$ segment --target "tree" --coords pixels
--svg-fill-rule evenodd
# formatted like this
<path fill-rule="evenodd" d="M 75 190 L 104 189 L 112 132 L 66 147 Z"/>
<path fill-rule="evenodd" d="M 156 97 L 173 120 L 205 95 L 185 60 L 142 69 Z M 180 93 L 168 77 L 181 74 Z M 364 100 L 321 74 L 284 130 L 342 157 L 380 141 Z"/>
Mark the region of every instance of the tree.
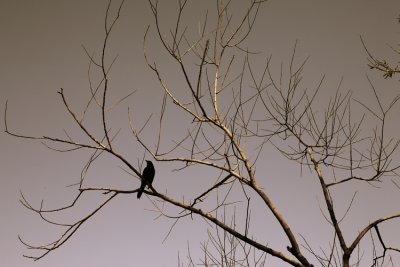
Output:
<path fill-rule="evenodd" d="M 157 139 L 150 141 L 142 134 L 153 121 L 153 116 L 149 115 L 144 125 L 137 125 L 132 118 L 137 115 L 128 109 L 130 131 L 146 153 L 135 163 L 120 152 L 115 144 L 118 134 L 110 120 L 112 107 L 129 98 L 131 94 L 110 105 L 110 71 L 115 61 L 108 62 L 109 37 L 120 16 L 124 1 L 119 6 L 116 16 L 111 16 L 111 0 L 107 6 L 103 47 L 99 59 L 85 48 L 91 67 L 99 71 L 101 78 L 96 86 L 91 82 L 90 96 L 81 114 L 74 110 L 63 88 L 59 93 L 66 110 L 86 139 L 76 139 L 67 131 L 65 137 L 31 136 L 11 131 L 5 115 L 5 128 L 7 133 L 16 137 L 41 141 L 51 149 L 63 152 L 89 150 L 88 160 L 76 185 L 77 193 L 70 204 L 54 209 L 35 207 L 21 193 L 21 204 L 40 215 L 44 221 L 66 228 L 65 232 L 48 245 L 32 246 L 21 238 L 21 242 L 29 248 L 42 252 L 37 256 L 27 256 L 37 260 L 62 246 L 80 227 L 117 196 L 137 193 L 139 188 L 121 190 L 110 187 L 97 187 L 89 185 L 86 176 L 97 160 L 107 155 L 117 159 L 128 173 L 142 179 L 142 165 L 147 155 L 159 163 L 166 162 L 191 175 L 207 170 L 202 190 L 190 195 L 184 192 L 176 196 L 168 190 L 164 192 L 148 184 L 149 190 L 145 190 L 159 214 L 176 222 L 186 217 L 201 217 L 216 229 L 208 233 L 215 251 L 205 243 L 203 247 L 205 256 L 202 264 L 206 266 L 263 265 L 267 255 L 278 259 L 290 266 L 346 266 L 362 264 L 359 253 L 361 242 L 371 237 L 368 256 L 372 266 L 381 266 L 393 260 L 392 255 L 400 250 L 387 243 L 381 233 L 384 222 L 400 218 L 400 213 L 385 216 L 359 226 L 357 233 L 349 233 L 340 224 L 348 213 L 340 214 L 336 205 L 339 191 L 354 182 L 376 184 L 385 181 L 386 176 L 396 176 L 400 165 L 396 163 L 399 141 L 387 134 L 388 116 L 397 104 L 398 95 L 386 106 L 380 99 L 378 90 L 370 85 L 379 108 L 375 110 L 358 100 L 353 100 L 349 92 L 343 92 L 339 85 L 332 98 L 321 107 L 319 93 L 323 90 L 324 78 L 320 79 L 312 91 L 302 88 L 302 75 L 307 60 L 297 62 L 295 44 L 288 70 L 282 69 L 277 76 L 270 57 L 262 69 L 253 67 L 252 58 L 258 55 L 245 45 L 256 22 L 258 12 L 265 1 L 252 0 L 239 16 L 233 13 L 233 1 L 217 1 L 214 11 L 206 14 L 197 35 L 184 27 L 183 16 L 189 1 L 178 1 L 177 19 L 172 30 L 163 30 L 158 2 L 148 1 L 155 20 L 153 29 L 149 27 L 144 38 L 144 53 L 149 67 L 154 73 L 164 93 L 159 114 Z M 331 228 L 326 241 L 329 247 L 321 252 L 317 249 L 321 244 L 310 244 L 307 239 L 293 230 L 298 222 L 290 220 L 283 214 L 263 181 L 268 174 L 257 171 L 257 166 L 261 166 L 266 150 L 273 150 L 301 166 L 301 173 L 309 173 L 321 192 L 323 200 L 321 210 Z M 95 209 L 71 224 L 57 222 L 48 216 L 74 208 L 91 191 L 107 197 Z M 259 233 L 250 231 L 253 211 L 271 214 L 267 223 L 276 223 L 280 232 L 285 238 L 285 243 L 280 246 L 269 245 L 269 240 Z M 148 52 L 149 31 L 155 32 L 174 69 L 181 74 L 180 83 L 175 84 L 176 78 L 169 78 Z M 186 133 L 179 140 L 167 136 L 171 110 L 180 112 L 179 124 Z M 87 120 L 88 112 L 98 111 L 100 130 L 90 126 Z M 356 116 L 361 108 L 366 112 L 365 116 Z M 376 126 L 368 127 L 374 118 Z M 288 201 L 298 201 L 288 196 Z M 347 211 L 353 205 L 351 199 Z M 366 123 L 370 132 L 365 132 Z"/>

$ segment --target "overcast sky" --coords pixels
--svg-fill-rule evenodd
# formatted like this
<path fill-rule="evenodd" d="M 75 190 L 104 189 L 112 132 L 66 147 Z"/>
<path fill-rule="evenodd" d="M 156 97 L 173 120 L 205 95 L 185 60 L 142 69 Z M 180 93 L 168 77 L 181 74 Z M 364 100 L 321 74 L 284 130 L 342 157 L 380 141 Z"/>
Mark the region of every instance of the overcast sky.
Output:
<path fill-rule="evenodd" d="M 80 229 L 65 245 L 38 262 L 23 258 L 22 255 L 31 253 L 18 240 L 18 235 L 35 244 L 50 242 L 59 232 L 59 228 L 47 225 L 19 203 L 20 189 L 37 206 L 43 198 L 50 208 L 67 203 L 75 193 L 69 185 L 77 181 L 87 156 L 50 151 L 38 142 L 18 139 L 4 134 L 2 129 L 0 136 L 0 178 L 2 182 L 0 197 L 1 224 L 0 233 L 0 261 L 2 266 L 177 266 L 178 253 L 186 258 L 188 241 L 194 254 L 200 250 L 200 242 L 206 240 L 206 224 L 200 219 L 186 219 L 179 223 L 166 242 L 162 242 L 173 222 L 164 218 L 155 220 L 156 214 L 148 210 L 153 207 L 146 196 L 137 202 L 135 195 L 120 196 Z M 88 94 L 88 59 L 81 45 L 90 51 L 98 52 L 102 44 L 104 18 L 107 1 L 49 0 L 28 1 L 24 0 L 0 0 L 0 115 L 3 119 L 5 103 L 8 99 L 9 126 L 17 132 L 33 135 L 63 135 L 63 129 L 76 130 L 67 115 L 57 91 L 63 87 L 74 108 L 81 109 Z M 387 44 L 394 45 L 399 43 L 400 26 L 397 22 L 400 12 L 400 1 L 352 0 L 323 1 L 317 0 L 271 0 L 261 8 L 253 33 L 249 37 L 248 47 L 261 52 L 259 59 L 272 56 L 272 65 L 288 64 L 293 47 L 297 40 L 298 61 L 310 56 L 305 72 L 305 87 L 313 87 L 326 74 L 324 93 L 332 92 L 343 77 L 342 88 L 352 90 L 353 97 L 372 104 L 372 92 L 367 81 L 366 73 L 380 90 L 382 98 L 388 99 L 398 92 L 399 86 L 397 79 L 383 80 L 380 73 L 371 72 L 367 66 L 366 54 L 360 41 L 361 35 L 370 49 L 380 58 L 385 58 L 397 63 Z M 154 25 L 147 0 L 127 0 L 110 42 L 110 54 L 118 55 L 112 74 L 113 91 L 111 98 L 116 99 L 136 89 L 136 92 L 126 105 L 134 107 L 139 122 L 150 113 L 159 111 L 162 92 L 156 78 L 145 64 L 142 47 L 143 36 L 148 25 Z M 365 208 L 354 211 L 355 216 L 349 225 L 359 220 L 365 223 L 381 216 L 399 211 L 400 192 L 389 181 L 388 185 L 383 185 L 375 199 L 371 199 L 371 186 L 343 191 L 343 198 L 348 201 L 356 189 L 360 191 L 358 203 L 368 203 Z M 311 192 L 298 207 L 288 205 L 279 189 L 269 192 L 283 209 L 302 222 L 295 232 L 316 233 L 322 237 L 327 226 L 318 208 L 319 192 Z M 115 179 L 114 184 L 132 189 L 138 187 L 138 182 L 120 170 L 118 162 L 107 160 L 97 166 L 91 175 L 100 184 L 104 184 L 110 179 Z M 283 158 L 276 158 L 257 170 L 269 172 L 268 167 L 276 167 L 269 173 L 280 181 L 296 176 L 292 194 L 296 192 L 296 186 L 304 188 L 312 185 L 303 177 L 299 179 L 299 169 L 292 163 L 288 164 Z M 166 189 L 176 184 L 177 178 L 168 166 L 158 164 L 155 187 Z M 153 26 L 150 30 L 149 55 L 168 71 L 168 63 L 161 52 L 159 43 L 153 43 L 155 34 Z M 167 26 L 176 18 L 176 1 L 168 0 L 168 4 L 161 3 L 160 10 Z M 203 15 L 198 12 L 199 1 L 190 1 L 185 19 L 189 25 L 196 25 Z M 128 124 L 126 109 L 120 108 L 113 117 L 113 124 L 126 128 Z M 95 203 L 84 203 L 76 213 L 66 214 L 64 218 L 70 221 L 94 207 Z M 143 155 L 143 150 L 128 149 L 122 145 L 121 151 L 134 162 Z M 304 207 L 312 202 L 315 217 L 302 218 L 298 210 Z M 131 145 L 135 142 L 128 133 L 123 133 L 118 143 Z M 399 137 L 398 123 L 390 127 L 395 137 Z M 400 235 L 394 231 L 392 239 L 400 245 Z M 211 11 L 213 1 L 201 1 Z M 257 229 L 258 213 L 251 219 Z M 280 242 L 271 232 L 272 244 Z M 268 183 L 279 188 L 279 182 L 273 181 Z M 318 243 L 317 236 L 310 239 Z M 287 173 L 277 171 L 284 168 Z M 118 1 L 113 1 L 115 9 Z"/>

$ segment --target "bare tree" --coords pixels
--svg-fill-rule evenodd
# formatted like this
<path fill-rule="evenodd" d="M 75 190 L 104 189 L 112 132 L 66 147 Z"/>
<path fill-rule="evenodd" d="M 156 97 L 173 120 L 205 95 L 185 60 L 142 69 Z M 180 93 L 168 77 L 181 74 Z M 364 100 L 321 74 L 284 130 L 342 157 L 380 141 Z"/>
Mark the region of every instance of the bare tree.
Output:
<path fill-rule="evenodd" d="M 297 62 L 295 45 L 289 66 L 275 76 L 271 58 L 267 58 L 263 69 L 253 68 L 252 58 L 258 55 L 249 49 L 246 43 L 256 22 L 258 12 L 265 1 L 251 0 L 241 14 L 232 15 L 234 1 L 216 1 L 214 9 L 206 13 L 197 35 L 184 25 L 183 17 L 189 4 L 187 0 L 179 0 L 176 21 L 171 29 L 163 29 L 158 2 L 148 0 L 154 19 L 154 29 L 149 26 L 144 37 L 144 56 L 164 92 L 158 123 L 158 138 L 152 142 L 141 135 L 152 119 L 150 114 L 144 125 L 138 126 L 133 121 L 134 114 L 128 110 L 130 130 L 134 138 L 155 161 L 180 165 L 177 170 L 195 173 L 200 166 L 216 176 L 204 179 L 203 190 L 192 194 L 183 193 L 177 198 L 150 185 L 146 191 L 159 215 L 171 218 L 174 224 L 186 216 L 200 216 L 210 225 L 209 242 L 202 245 L 204 257 L 201 261 L 202 266 L 262 266 L 270 255 L 291 266 L 313 266 L 317 263 L 322 266 L 360 266 L 360 242 L 369 238 L 373 253 L 368 254 L 371 266 L 382 266 L 393 261 L 392 254 L 400 250 L 384 241 L 381 231 L 384 222 L 400 218 L 400 213 L 390 214 L 359 226 L 358 232 L 347 234 L 340 223 L 345 216 L 338 214 L 333 189 L 339 190 L 354 182 L 374 184 L 385 180 L 386 176 L 398 176 L 399 165 L 396 158 L 400 141 L 387 133 L 388 115 L 398 102 L 400 95 L 394 96 L 389 104 L 382 103 L 377 89 L 371 84 L 371 92 L 380 108 L 375 110 L 358 100 L 354 100 L 349 92 L 342 92 L 339 84 L 334 96 L 321 107 L 317 101 L 324 85 L 324 77 L 320 79 L 311 91 L 302 87 L 302 73 L 307 60 Z M 36 213 L 47 223 L 58 225 L 67 229 L 51 243 L 40 246 L 30 245 L 21 238 L 21 242 L 29 248 L 41 252 L 38 256 L 25 256 L 38 260 L 62 246 L 85 223 L 118 195 L 136 193 L 138 188 L 122 190 L 109 187 L 88 187 L 85 178 L 94 161 L 107 154 L 121 162 L 127 172 L 142 179 L 141 168 L 144 158 L 134 163 L 121 154 L 114 144 L 119 132 L 111 128 L 108 118 L 111 108 L 130 96 L 125 97 L 116 103 L 109 104 L 108 97 L 110 93 L 109 71 L 115 60 L 108 61 L 109 36 L 120 15 L 124 1 L 119 6 L 116 16 L 111 17 L 111 0 L 106 11 L 103 47 L 98 59 L 85 48 L 91 67 L 98 70 L 102 77 L 96 86 L 91 82 L 90 96 L 81 115 L 73 110 L 63 89 L 59 93 L 66 110 L 88 141 L 82 142 L 73 138 L 66 130 L 65 137 L 31 136 L 14 132 L 8 125 L 6 104 L 5 131 L 15 137 L 41 141 L 51 149 L 63 152 L 86 150 L 91 152 L 76 184 L 77 194 L 70 204 L 54 209 L 45 209 L 43 205 L 35 208 L 22 193 L 20 203 Z M 261 182 L 269 174 L 256 172 L 256 166 L 261 163 L 266 149 L 274 149 L 288 160 L 299 163 L 302 173 L 309 173 L 322 192 L 323 200 L 321 210 L 331 228 L 326 238 L 329 249 L 320 249 L 295 232 L 296 221 L 288 221 Z M 256 211 L 272 213 L 272 220 L 278 224 L 287 250 L 268 245 L 268 239 L 249 230 L 255 201 L 263 202 L 263 208 Z M 89 191 L 107 196 L 93 211 L 73 223 L 58 223 L 47 216 L 73 208 Z M 149 32 L 155 32 L 174 68 L 180 73 L 183 83 L 176 87 L 173 82 L 151 58 L 147 41 Z M 170 110 L 180 111 L 184 119 L 179 123 L 187 133 L 179 141 L 165 134 Z M 100 132 L 89 127 L 85 120 L 89 108 L 97 110 L 102 127 Z M 365 131 L 365 120 L 369 125 L 373 118 L 377 123 Z M 354 116 L 356 109 L 366 111 L 364 116 Z M 165 207 L 176 207 L 171 211 Z M 194 266 L 192 259 L 188 265 Z"/>

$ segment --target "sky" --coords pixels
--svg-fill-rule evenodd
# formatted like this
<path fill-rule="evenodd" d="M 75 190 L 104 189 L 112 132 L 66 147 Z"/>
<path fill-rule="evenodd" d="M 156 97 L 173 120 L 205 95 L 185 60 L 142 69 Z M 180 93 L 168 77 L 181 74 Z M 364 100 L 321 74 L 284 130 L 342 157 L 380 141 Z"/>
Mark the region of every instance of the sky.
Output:
<path fill-rule="evenodd" d="M 1 224 L 0 257 L 2 266 L 177 266 L 178 256 L 185 259 L 189 243 L 193 255 L 200 255 L 200 243 L 207 239 L 207 224 L 199 218 L 180 220 L 167 240 L 163 241 L 174 221 L 164 218 L 158 218 L 149 199 L 143 196 L 139 202 L 134 195 L 119 196 L 88 222 L 63 246 L 37 262 L 25 258 L 21 255 L 32 253 L 19 242 L 18 235 L 35 244 L 50 242 L 59 232 L 59 228 L 48 225 L 20 204 L 20 191 L 37 206 L 44 199 L 46 207 L 55 207 L 69 202 L 76 192 L 74 187 L 66 187 L 79 180 L 80 171 L 88 156 L 84 153 L 59 153 L 49 150 L 39 142 L 15 138 L 4 133 L 3 123 L 0 138 L 0 178 L 2 182 L 0 197 Z M 63 107 L 58 91 L 63 88 L 74 109 L 81 110 L 88 96 L 88 59 L 82 47 L 98 54 L 102 44 L 104 19 L 107 1 L 0 0 L 0 48 L 0 118 L 4 117 L 5 104 L 8 100 L 8 126 L 17 132 L 37 136 L 47 135 L 62 136 L 64 128 L 79 136 L 76 128 Z M 342 89 L 352 90 L 352 96 L 369 105 L 375 105 L 366 74 L 380 92 L 383 100 L 388 100 L 399 92 L 398 78 L 384 80 L 381 74 L 369 70 L 365 52 L 360 40 L 361 35 L 371 52 L 396 64 L 396 59 L 388 46 L 399 44 L 400 27 L 396 19 L 400 14 L 400 2 L 396 0 L 375 1 L 371 0 L 335 1 L 301 0 L 297 1 L 270 0 L 261 9 L 247 45 L 261 54 L 253 61 L 256 67 L 271 56 L 276 68 L 289 64 L 292 50 L 297 41 L 297 60 L 309 57 L 304 74 L 304 85 L 312 89 L 325 74 L 323 93 L 329 96 L 343 78 Z M 156 61 L 172 82 L 175 78 L 172 64 L 162 51 L 154 30 L 154 23 L 148 3 L 144 0 L 135 1 L 127 0 L 121 11 L 121 16 L 110 39 L 110 54 L 118 57 L 111 74 L 112 91 L 109 98 L 114 101 L 133 91 L 133 95 L 115 109 L 110 117 L 113 125 L 124 129 L 116 142 L 122 153 L 136 162 L 143 156 L 143 152 L 129 133 L 127 106 L 133 108 L 136 121 L 139 126 L 149 114 L 158 112 L 163 95 L 156 77 L 146 65 L 143 54 L 143 39 L 147 26 L 151 25 L 149 33 L 148 53 L 152 61 Z M 312 180 L 300 176 L 298 166 L 280 157 L 267 157 L 268 161 L 257 169 L 273 177 L 264 183 L 272 188 L 269 192 L 290 220 L 297 221 L 296 232 L 306 234 L 314 244 L 326 235 L 328 227 L 318 207 L 321 196 Z M 354 191 L 358 192 L 357 202 L 354 207 L 351 219 L 343 222 L 350 231 L 357 232 L 357 227 L 384 215 L 399 212 L 400 191 L 389 180 L 378 190 L 369 186 L 349 188 L 337 194 L 340 210 L 344 210 Z M 106 157 L 94 166 L 89 179 L 100 186 L 111 183 L 116 187 L 135 189 L 139 183 L 119 168 L 120 163 Z M 198 173 L 185 182 L 179 182 L 186 174 L 177 175 L 168 164 L 155 163 L 157 171 L 154 186 L 163 190 L 169 189 L 174 196 L 182 196 L 181 192 L 202 185 Z M 194 28 L 205 13 L 198 12 L 213 8 L 212 1 L 189 1 L 185 22 Z M 176 1 L 159 4 L 165 32 L 176 17 Z M 99 199 L 90 196 L 73 213 L 63 214 L 62 218 L 69 221 L 93 208 Z M 265 227 L 266 216 L 254 212 L 252 219 L 255 231 Z M 265 231 L 270 244 L 283 244 L 272 226 Z M 179 115 L 172 112 L 169 128 L 173 136 L 175 129 L 179 129 Z M 147 141 L 154 144 L 155 131 L 151 129 L 144 133 Z M 399 136 L 398 124 L 394 123 L 388 126 L 393 137 Z M 394 231 L 389 236 L 395 244 L 400 244 L 400 235 Z M 398 229 L 399 221 L 388 224 L 389 229 Z M 302 201 L 293 203 L 288 196 L 295 198 L 301 197 Z M 235 12 L 240 13 L 242 3 L 235 5 Z M 119 1 L 113 1 L 114 11 Z"/>

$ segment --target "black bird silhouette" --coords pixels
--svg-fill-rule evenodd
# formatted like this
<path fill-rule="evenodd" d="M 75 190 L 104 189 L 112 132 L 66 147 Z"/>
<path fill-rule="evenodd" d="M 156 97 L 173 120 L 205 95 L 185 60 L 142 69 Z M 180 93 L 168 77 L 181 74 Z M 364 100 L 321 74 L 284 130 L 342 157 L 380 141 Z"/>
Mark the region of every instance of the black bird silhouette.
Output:
<path fill-rule="evenodd" d="M 152 162 L 148 160 L 146 160 L 147 166 L 144 168 L 142 176 L 144 176 L 143 177 L 139 191 L 137 193 L 137 197 L 139 200 L 146 186 L 147 185 L 151 185 L 154 179 L 155 174 L 155 170 L 154 166 Z"/>

